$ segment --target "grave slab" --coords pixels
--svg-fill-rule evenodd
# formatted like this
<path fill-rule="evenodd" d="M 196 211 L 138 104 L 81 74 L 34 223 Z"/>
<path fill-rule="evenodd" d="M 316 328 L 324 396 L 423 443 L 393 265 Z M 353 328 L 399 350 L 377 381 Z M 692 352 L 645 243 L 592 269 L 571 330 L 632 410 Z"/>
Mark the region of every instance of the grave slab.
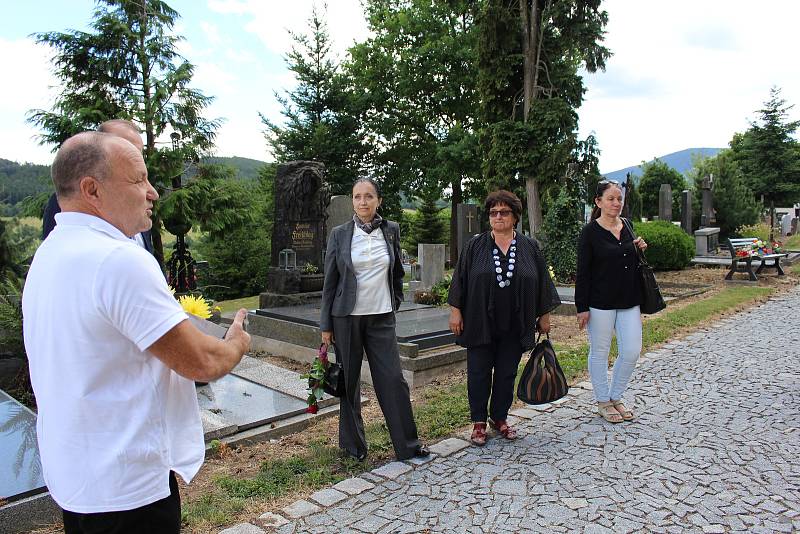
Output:
<path fill-rule="evenodd" d="M 239 431 L 262 425 L 281 419 L 304 413 L 307 406 L 304 401 L 245 379 L 232 375 L 228 375 L 207 385 L 197 388 L 198 400 L 201 410 L 206 410 L 220 417 L 225 423 L 238 426 Z"/>
<path fill-rule="evenodd" d="M 42 475 L 36 432 L 36 416 L 33 412 L 0 389 L 0 499 L 11 502 L 47 491 Z"/>

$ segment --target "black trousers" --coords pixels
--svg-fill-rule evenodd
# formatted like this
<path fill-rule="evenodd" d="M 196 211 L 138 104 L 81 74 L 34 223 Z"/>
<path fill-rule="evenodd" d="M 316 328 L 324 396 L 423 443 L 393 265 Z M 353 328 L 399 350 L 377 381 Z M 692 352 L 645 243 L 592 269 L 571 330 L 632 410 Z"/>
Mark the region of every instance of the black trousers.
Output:
<path fill-rule="evenodd" d="M 181 511 L 179 490 L 174 472 L 170 472 L 169 479 L 170 495 L 160 500 L 132 510 L 83 514 L 63 510 L 63 517 L 65 534 L 174 534 L 180 532 L 181 522 Z"/>
<path fill-rule="evenodd" d="M 366 353 L 377 399 L 385 418 L 396 456 L 400 460 L 411 458 L 420 444 L 411 406 L 409 387 L 402 374 L 395 330 L 396 321 L 393 313 L 342 317 L 332 317 L 337 359 L 342 363 L 345 376 L 346 395 L 340 398 L 339 447 L 357 458 L 367 454 L 367 444 L 361 412 L 360 377 L 363 355 Z"/>
<path fill-rule="evenodd" d="M 523 351 L 518 335 L 510 333 L 493 338 L 492 343 L 467 349 L 467 374 L 468 396 L 472 422 L 485 422 L 488 414 L 492 420 L 503 420 L 507 418 L 509 410 L 513 402 L 513 389 L 516 375 Z M 489 408 L 487 413 L 487 403 L 489 403 Z"/>

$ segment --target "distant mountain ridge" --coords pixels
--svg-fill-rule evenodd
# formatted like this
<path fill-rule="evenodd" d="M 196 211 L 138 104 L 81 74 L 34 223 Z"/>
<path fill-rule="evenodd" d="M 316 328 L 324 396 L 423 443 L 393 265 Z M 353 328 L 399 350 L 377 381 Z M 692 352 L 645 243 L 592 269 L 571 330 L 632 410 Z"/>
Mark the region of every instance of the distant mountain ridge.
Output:
<path fill-rule="evenodd" d="M 646 163 L 650 163 L 657 159 L 686 176 L 693 167 L 692 159 L 695 155 L 703 157 L 713 157 L 725 148 L 689 148 L 652 159 Z M 632 173 L 633 179 L 637 184 L 643 173 L 641 165 L 628 167 L 608 173 L 603 174 L 604 178 L 611 180 L 624 181 L 628 172 Z"/>
<path fill-rule="evenodd" d="M 50 174 L 50 167 L 46 165 L 39 165 L 27 163 L 21 163 L 0 158 L 0 201 L 13 205 L 17 203 L 26 197 L 53 190 Z M 254 180 L 258 178 L 259 170 L 268 163 L 262 161 L 241 157 L 208 157 L 202 159 L 202 163 L 227 165 L 236 169 L 236 177 L 243 180 Z"/>

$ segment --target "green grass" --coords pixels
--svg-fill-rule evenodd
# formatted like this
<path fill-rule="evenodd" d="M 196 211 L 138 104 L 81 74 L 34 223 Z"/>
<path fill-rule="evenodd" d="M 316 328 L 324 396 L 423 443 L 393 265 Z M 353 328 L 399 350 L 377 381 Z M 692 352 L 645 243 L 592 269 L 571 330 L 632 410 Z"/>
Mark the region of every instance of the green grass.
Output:
<path fill-rule="evenodd" d="M 303 452 L 290 458 L 270 460 L 263 463 L 258 474 L 251 478 L 227 476 L 215 478 L 215 490 L 184 506 L 183 518 L 186 525 L 210 524 L 221 525 L 232 522 L 234 514 L 243 509 L 251 499 L 269 499 L 304 490 L 309 492 L 371 469 L 393 454 L 391 442 L 384 420 L 367 423 L 366 432 L 370 456 L 363 464 L 342 456 L 337 447 L 325 438 L 312 441 Z M 725 287 L 719 294 L 673 309 L 668 308 L 643 325 L 643 351 L 688 331 L 702 322 L 739 305 L 750 303 L 772 293 L 773 289 L 754 286 Z M 421 439 L 429 443 L 450 435 L 470 424 L 470 420 L 465 382 L 446 386 L 430 387 L 416 391 L 415 417 Z M 577 347 L 556 346 L 560 364 L 570 382 L 586 374 L 588 346 L 585 342 Z M 800 271 L 800 264 L 791 268 Z M 612 346 L 612 357 L 616 350 Z"/>
<path fill-rule="evenodd" d="M 800 233 L 790 236 L 786 237 L 782 240 L 783 246 L 786 249 L 792 250 L 796 250 L 800 249 Z"/>
<path fill-rule="evenodd" d="M 235 312 L 242 308 L 250 310 L 255 309 L 259 307 L 259 295 L 254 296 L 218 302 L 216 305 L 220 307 L 221 312 Z"/>

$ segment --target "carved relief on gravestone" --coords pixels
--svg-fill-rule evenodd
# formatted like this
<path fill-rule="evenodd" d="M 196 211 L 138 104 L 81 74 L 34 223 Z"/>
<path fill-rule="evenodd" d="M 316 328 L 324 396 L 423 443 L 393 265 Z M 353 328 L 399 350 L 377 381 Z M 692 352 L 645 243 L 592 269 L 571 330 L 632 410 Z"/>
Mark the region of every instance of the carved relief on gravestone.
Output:
<path fill-rule="evenodd" d="M 330 189 L 324 178 L 325 167 L 322 163 L 310 161 L 295 161 L 279 165 L 276 173 L 274 193 L 275 213 L 272 241 L 271 267 L 278 267 L 280 250 L 291 249 L 296 253 L 296 258 L 298 269 L 310 263 L 321 272 L 323 265 L 323 251 L 325 244 L 325 226 L 326 210 L 330 201 Z"/>
<path fill-rule="evenodd" d="M 271 260 L 267 283 L 267 291 L 284 294 L 319 290 L 315 286 L 322 286 L 321 274 L 313 274 L 314 271 L 321 273 L 323 269 L 323 255 L 326 242 L 326 210 L 330 202 L 330 189 L 324 178 L 325 167 L 322 163 L 310 161 L 293 161 L 278 166 L 275 180 L 274 193 L 275 212 L 271 245 Z M 279 269 L 280 252 L 288 250 L 294 251 L 297 266 L 295 270 Z"/>

